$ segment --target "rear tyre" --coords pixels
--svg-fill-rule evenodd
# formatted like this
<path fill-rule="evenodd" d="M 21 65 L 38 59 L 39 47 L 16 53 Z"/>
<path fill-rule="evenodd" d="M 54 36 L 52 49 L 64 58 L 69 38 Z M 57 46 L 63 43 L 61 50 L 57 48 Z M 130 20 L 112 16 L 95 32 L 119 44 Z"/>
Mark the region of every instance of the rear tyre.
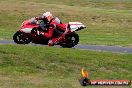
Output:
<path fill-rule="evenodd" d="M 31 42 L 31 39 L 29 37 L 25 36 L 25 34 L 19 31 L 18 31 L 13 35 L 13 39 L 15 43 L 20 44 L 27 44 Z"/>
<path fill-rule="evenodd" d="M 62 44 L 59 45 L 65 48 L 71 48 L 78 44 L 79 40 L 79 37 L 77 33 L 74 32 L 68 35 L 66 35 L 66 42 Z"/>

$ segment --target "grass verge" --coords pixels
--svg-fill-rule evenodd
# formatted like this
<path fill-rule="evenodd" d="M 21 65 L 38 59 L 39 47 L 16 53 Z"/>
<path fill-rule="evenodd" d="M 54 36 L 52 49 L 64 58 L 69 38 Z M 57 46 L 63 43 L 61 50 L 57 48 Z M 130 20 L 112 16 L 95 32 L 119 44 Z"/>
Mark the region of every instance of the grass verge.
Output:
<path fill-rule="evenodd" d="M 132 59 L 132 55 L 130 54 L 121 54 L 105 52 L 88 51 L 86 50 L 71 49 L 51 47 L 39 46 L 18 45 L 0 45 L 0 87 L 5 88 L 6 88 L 10 86 L 10 88 L 55 88 L 53 87 L 60 88 L 68 88 L 66 87 L 73 88 L 79 88 L 81 87 L 78 81 L 78 80 L 81 76 L 81 68 L 84 67 L 89 71 L 90 75 L 90 79 L 125 79 L 132 80 Z"/>

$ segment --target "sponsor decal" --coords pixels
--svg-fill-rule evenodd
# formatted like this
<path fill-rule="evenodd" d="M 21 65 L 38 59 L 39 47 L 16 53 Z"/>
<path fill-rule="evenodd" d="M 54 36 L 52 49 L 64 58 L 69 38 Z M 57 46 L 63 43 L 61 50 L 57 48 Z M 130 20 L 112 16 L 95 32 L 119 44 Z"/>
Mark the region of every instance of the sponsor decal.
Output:
<path fill-rule="evenodd" d="M 79 79 L 79 81 L 82 86 L 95 85 L 106 85 L 104 86 L 109 85 L 121 86 L 120 85 L 126 86 L 131 85 L 131 81 L 129 80 L 91 80 L 87 77 L 89 77 L 89 75 L 88 71 L 84 71 L 83 67 L 81 71 L 82 75 L 81 79 Z"/>

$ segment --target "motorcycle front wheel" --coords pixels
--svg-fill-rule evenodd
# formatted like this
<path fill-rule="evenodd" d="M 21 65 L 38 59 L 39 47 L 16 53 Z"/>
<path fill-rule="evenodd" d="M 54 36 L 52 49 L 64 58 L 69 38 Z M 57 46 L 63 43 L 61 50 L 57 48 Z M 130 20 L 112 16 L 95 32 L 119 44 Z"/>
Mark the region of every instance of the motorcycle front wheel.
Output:
<path fill-rule="evenodd" d="M 25 36 L 25 34 L 19 31 L 18 31 L 13 35 L 13 39 L 15 43 L 20 44 L 27 44 L 31 42 L 31 39 L 29 37 Z"/>

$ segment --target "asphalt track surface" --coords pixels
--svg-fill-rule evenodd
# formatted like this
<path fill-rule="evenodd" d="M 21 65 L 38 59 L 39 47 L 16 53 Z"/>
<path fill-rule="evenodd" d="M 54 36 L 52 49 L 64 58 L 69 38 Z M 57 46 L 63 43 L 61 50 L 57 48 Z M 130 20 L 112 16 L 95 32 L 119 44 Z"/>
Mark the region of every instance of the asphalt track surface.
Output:
<path fill-rule="evenodd" d="M 132 48 L 128 47 L 124 47 L 114 46 L 109 46 L 95 45 L 85 45 L 79 44 L 74 47 L 76 49 L 91 50 L 102 51 L 105 51 L 117 53 L 123 53 L 132 54 Z M 0 40 L 0 44 L 15 44 L 13 40 Z M 38 45 L 40 44 L 35 44 L 31 43 L 31 45 Z"/>

